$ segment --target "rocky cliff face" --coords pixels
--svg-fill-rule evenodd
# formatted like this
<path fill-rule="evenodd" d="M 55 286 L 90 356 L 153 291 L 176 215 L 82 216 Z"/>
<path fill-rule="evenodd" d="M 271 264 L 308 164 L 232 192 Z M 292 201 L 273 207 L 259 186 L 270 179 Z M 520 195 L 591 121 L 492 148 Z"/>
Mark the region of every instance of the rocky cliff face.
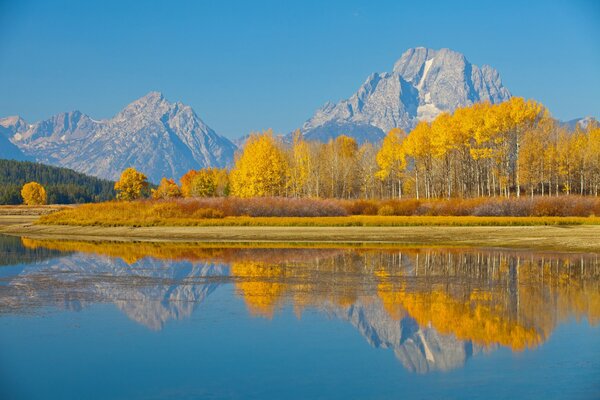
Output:
<path fill-rule="evenodd" d="M 236 146 L 227 139 L 217 134 L 198 117 L 192 108 L 181 103 L 170 103 L 159 92 L 152 92 L 130 104 L 112 119 L 97 121 L 78 111 L 59 114 L 45 121 L 23 127 L 7 129 L 10 140 L 26 154 L 43 163 L 71 168 L 77 171 L 108 179 L 116 179 L 124 168 L 133 167 L 145 173 L 151 182 L 158 182 L 162 177 L 179 178 L 190 169 L 198 169 L 204 167 L 224 167 L 232 161 Z"/>
<path fill-rule="evenodd" d="M 442 112 L 451 112 L 460 107 L 467 106 L 480 101 L 501 102 L 510 98 L 510 92 L 504 87 L 497 71 L 486 65 L 479 67 L 470 63 L 462 54 L 448 49 L 434 50 L 421 47 L 407 50 L 394 65 L 392 72 L 371 74 L 356 93 L 351 97 L 336 104 L 329 103 L 317 111 L 314 116 L 304 123 L 302 131 L 307 139 L 325 140 L 343 134 L 353 136 L 359 141 L 379 141 L 391 128 L 398 127 L 408 131 L 420 121 L 429 121 Z"/>

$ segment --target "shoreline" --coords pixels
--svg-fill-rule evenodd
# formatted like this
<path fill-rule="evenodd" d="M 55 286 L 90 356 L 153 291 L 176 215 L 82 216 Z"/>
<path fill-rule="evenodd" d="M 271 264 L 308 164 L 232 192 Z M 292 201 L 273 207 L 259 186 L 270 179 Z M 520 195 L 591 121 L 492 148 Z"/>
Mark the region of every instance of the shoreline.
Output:
<path fill-rule="evenodd" d="M 243 226 L 199 226 L 109 227 L 35 224 L 30 221 L 22 221 L 14 224 L 0 224 L 0 234 L 38 238 L 46 238 L 71 240 L 104 241 L 204 242 L 211 243 L 247 243 L 251 242 L 278 243 L 292 242 L 297 243 L 370 243 L 374 244 L 381 243 L 424 246 L 432 245 L 439 246 L 486 247 L 600 253 L 600 225 L 475 226 L 408 226 L 386 227 L 361 226 L 357 227 Z"/>

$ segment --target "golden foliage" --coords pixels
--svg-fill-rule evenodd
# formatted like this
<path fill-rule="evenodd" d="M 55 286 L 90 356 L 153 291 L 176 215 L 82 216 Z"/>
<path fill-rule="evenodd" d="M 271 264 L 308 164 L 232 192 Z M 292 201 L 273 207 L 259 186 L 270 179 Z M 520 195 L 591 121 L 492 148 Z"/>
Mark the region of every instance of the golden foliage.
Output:
<path fill-rule="evenodd" d="M 157 189 L 153 189 L 151 193 L 153 199 L 157 200 L 162 199 L 177 198 L 183 196 L 180 189 L 173 179 L 162 178 L 162 179 Z"/>
<path fill-rule="evenodd" d="M 242 152 L 237 158 L 230 174 L 231 194 L 240 197 L 284 196 L 286 189 L 286 177 L 288 173 L 288 162 L 281 146 L 273 136 L 273 131 L 269 130 L 260 134 L 252 134 L 246 143 Z"/>
<path fill-rule="evenodd" d="M 143 189 L 147 188 L 148 185 L 147 178 L 144 174 L 139 172 L 135 169 L 130 167 L 124 170 L 121 175 L 119 180 L 116 182 L 114 187 L 117 192 L 117 199 L 128 201 L 135 200 L 141 197 Z"/>
<path fill-rule="evenodd" d="M 47 194 L 43 186 L 36 182 L 29 182 L 24 185 L 21 191 L 21 195 L 23 199 L 24 204 L 29 205 L 45 205 L 47 202 Z"/>

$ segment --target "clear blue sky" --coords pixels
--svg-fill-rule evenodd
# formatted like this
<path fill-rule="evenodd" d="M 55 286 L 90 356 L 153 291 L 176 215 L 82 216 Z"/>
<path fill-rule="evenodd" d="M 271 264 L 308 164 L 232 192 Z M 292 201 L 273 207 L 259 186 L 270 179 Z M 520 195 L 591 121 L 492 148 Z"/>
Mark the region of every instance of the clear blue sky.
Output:
<path fill-rule="evenodd" d="M 301 125 L 315 110 L 328 100 L 337 101 L 351 95 L 371 72 L 390 71 L 395 60 L 409 47 L 449 48 L 462 52 L 474 64 L 488 64 L 499 70 L 505 84 L 513 94 L 543 101 L 557 118 L 566 120 L 585 115 L 600 116 L 600 1 L 477 1 L 473 2 L 365 1 L 126 1 L 54 1 L 0 0 L 0 116 L 19 114 L 31 123 L 59 112 L 78 109 L 95 118 L 109 118 L 131 101 L 153 90 L 162 91 L 168 99 L 191 105 L 203 120 L 221 134 L 233 138 L 255 130 L 271 127 L 278 132 L 287 132 Z"/>

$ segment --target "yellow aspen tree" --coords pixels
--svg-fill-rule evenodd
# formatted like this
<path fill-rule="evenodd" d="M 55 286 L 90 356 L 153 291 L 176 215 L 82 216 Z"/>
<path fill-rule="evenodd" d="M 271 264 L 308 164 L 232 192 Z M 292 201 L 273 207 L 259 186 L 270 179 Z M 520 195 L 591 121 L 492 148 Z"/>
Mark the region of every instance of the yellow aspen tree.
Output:
<path fill-rule="evenodd" d="M 546 112 L 542 105 L 532 100 L 525 101 L 522 97 L 513 97 L 507 102 L 509 115 L 508 122 L 511 125 L 509 129 L 512 133 L 512 139 L 514 143 L 514 158 L 517 164 L 513 167 L 515 176 L 515 186 L 517 198 L 520 196 L 520 179 L 518 162 L 521 144 L 521 138 L 523 134 L 527 129 L 531 129 L 538 119 Z"/>
<path fill-rule="evenodd" d="M 298 197 L 307 193 L 307 182 L 308 181 L 311 167 L 311 158 L 309 150 L 309 145 L 303 140 L 301 132 L 298 129 L 293 135 L 293 142 L 291 150 L 289 174 L 290 174 L 289 181 L 292 196 Z"/>
<path fill-rule="evenodd" d="M 119 180 L 115 183 L 114 188 L 117 192 L 117 199 L 128 201 L 135 200 L 141 197 L 143 189 L 147 188 L 148 185 L 147 178 L 144 174 L 131 167 L 124 170 L 121 175 Z"/>
<path fill-rule="evenodd" d="M 406 157 L 404 153 L 403 145 L 406 135 L 404 131 L 398 128 L 392 128 L 385 137 L 376 157 L 376 161 L 379 169 L 376 173 L 376 177 L 383 181 L 389 181 L 391 186 L 390 195 L 394 196 L 397 191 L 398 198 L 402 198 L 402 184 L 403 176 L 407 166 Z M 394 189 L 397 184 L 397 190 Z"/>
<path fill-rule="evenodd" d="M 335 139 L 336 148 L 339 153 L 341 181 L 340 197 L 350 197 L 354 189 L 357 172 L 357 166 L 356 164 L 358 152 L 358 145 L 355 139 L 344 135 L 342 135 Z"/>
<path fill-rule="evenodd" d="M 432 183 L 433 179 L 432 175 L 433 167 L 433 145 L 431 139 L 431 127 L 429 123 L 420 121 L 403 142 L 403 153 L 411 159 L 414 165 L 415 185 L 415 193 L 418 200 L 420 194 L 419 190 L 421 179 L 425 190 L 425 197 L 428 198 L 432 197 Z M 420 177 L 422 173 L 422 180 Z"/>
<path fill-rule="evenodd" d="M 449 198 L 452 194 L 452 173 L 451 169 L 453 150 L 456 148 L 454 138 L 454 122 L 450 114 L 446 113 L 441 113 L 431 124 L 431 135 L 433 154 L 434 159 L 439 161 L 438 170 L 439 168 L 439 182 L 441 186 L 439 192 L 440 194 L 444 193 Z"/>
<path fill-rule="evenodd" d="M 162 178 L 162 179 L 157 189 L 153 189 L 151 193 L 152 198 L 156 200 L 161 199 L 177 198 L 183 196 L 180 189 L 173 179 Z"/>
<path fill-rule="evenodd" d="M 268 130 L 260 134 L 252 134 L 246 143 L 242 152 L 237 158 L 230 175 L 231 194 L 239 197 L 270 196 L 278 196 L 285 195 L 286 179 L 288 175 L 288 163 L 285 154 L 280 145 L 273 136 L 272 131 Z"/>
<path fill-rule="evenodd" d="M 573 169 L 574 165 L 574 153 L 572 145 L 571 134 L 567 132 L 563 127 L 559 131 L 557 150 L 558 162 L 558 173 L 561 179 L 562 185 L 562 191 L 568 195 L 571 193 Z"/>
<path fill-rule="evenodd" d="M 518 165 L 520 178 L 522 183 L 529 188 L 531 197 L 533 197 L 535 188 L 538 184 L 539 172 L 542 167 L 543 159 L 538 155 L 545 150 L 539 130 L 532 129 L 525 132 L 522 138 L 521 149 L 519 155 L 519 160 Z"/>
<path fill-rule="evenodd" d="M 24 204 L 29 205 L 43 205 L 47 204 L 47 195 L 46 191 L 43 186 L 36 182 L 29 182 L 22 187 L 21 194 Z"/>
<path fill-rule="evenodd" d="M 600 189 L 600 127 L 596 126 L 589 127 L 587 132 L 588 138 L 588 144 L 586 147 L 587 156 L 589 163 L 589 170 L 588 181 L 589 193 L 598 196 Z"/>
<path fill-rule="evenodd" d="M 186 197 L 190 197 L 192 196 L 191 191 L 191 185 L 194 178 L 198 173 L 198 171 L 196 170 L 190 170 L 184 174 L 180 179 L 182 196 Z"/>

